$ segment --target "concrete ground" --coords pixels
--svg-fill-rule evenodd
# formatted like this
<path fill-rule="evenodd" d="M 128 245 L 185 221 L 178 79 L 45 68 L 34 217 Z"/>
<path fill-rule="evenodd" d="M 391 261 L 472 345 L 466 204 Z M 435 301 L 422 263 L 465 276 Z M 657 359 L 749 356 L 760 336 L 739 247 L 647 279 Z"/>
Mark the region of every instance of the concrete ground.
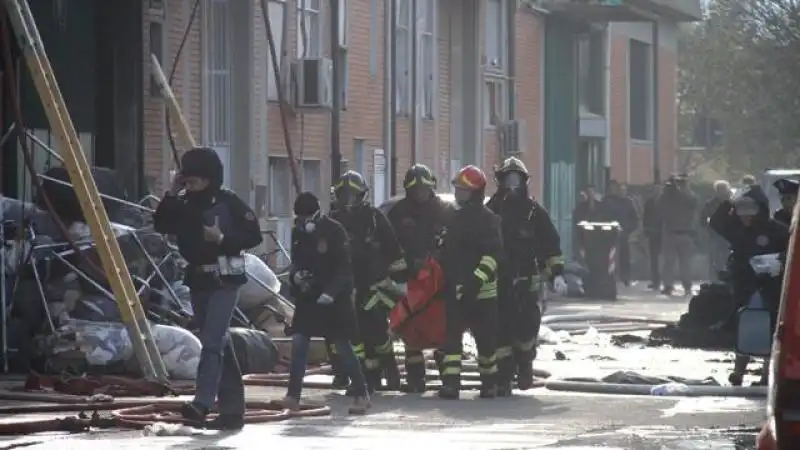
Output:
<path fill-rule="evenodd" d="M 24 446 L 30 449 L 59 449 L 63 450 L 96 448 L 201 449 L 297 448 L 308 449 L 367 449 L 401 447 L 471 449 L 654 450 L 753 449 L 754 436 L 764 417 L 764 399 L 722 398 L 689 398 L 566 393 L 537 388 L 506 399 L 478 400 L 474 392 L 467 392 L 460 401 L 441 401 L 431 392 L 424 395 L 379 394 L 374 397 L 372 410 L 367 416 L 353 417 L 346 415 L 347 401 L 341 394 L 321 390 L 307 391 L 307 401 L 329 403 L 334 411 L 331 417 L 307 418 L 262 425 L 249 425 L 239 433 L 206 432 L 191 436 L 146 436 L 140 431 L 100 431 L 89 434 L 69 436 L 60 435 L 28 436 L 0 441 L 0 450 Z M 685 374 L 685 368 L 708 360 L 710 355 L 697 353 L 691 356 L 676 350 L 652 350 L 652 355 L 595 343 L 570 343 L 561 346 L 570 359 L 562 361 L 546 356 L 555 354 L 554 346 L 542 346 L 540 367 L 565 374 L 585 374 L 592 367 L 599 372 L 619 369 L 669 371 Z M 632 287 L 618 302 L 556 301 L 550 303 L 549 314 L 598 312 L 625 315 L 651 315 L 662 319 L 676 318 L 685 311 L 686 299 L 667 299 Z M 283 396 L 281 388 L 248 388 L 248 397 L 274 399 Z M 613 360 L 589 357 L 593 354 L 605 354 Z M 708 370 L 709 366 L 696 369 L 698 375 Z"/>

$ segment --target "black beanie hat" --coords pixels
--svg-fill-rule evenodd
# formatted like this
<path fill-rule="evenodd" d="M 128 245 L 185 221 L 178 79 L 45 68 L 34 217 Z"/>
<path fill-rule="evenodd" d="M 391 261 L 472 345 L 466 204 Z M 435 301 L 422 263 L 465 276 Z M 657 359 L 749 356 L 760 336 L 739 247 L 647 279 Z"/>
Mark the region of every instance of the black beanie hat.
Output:
<path fill-rule="evenodd" d="M 321 209 L 318 198 L 312 192 L 302 192 L 297 198 L 294 204 L 294 213 L 298 216 L 310 216 L 317 212 Z"/>
<path fill-rule="evenodd" d="M 206 147 L 195 147 L 183 154 L 181 158 L 181 173 L 185 176 L 192 176 L 207 179 L 215 186 L 221 186 L 224 180 L 224 171 L 222 163 L 218 155 L 213 149 Z"/>

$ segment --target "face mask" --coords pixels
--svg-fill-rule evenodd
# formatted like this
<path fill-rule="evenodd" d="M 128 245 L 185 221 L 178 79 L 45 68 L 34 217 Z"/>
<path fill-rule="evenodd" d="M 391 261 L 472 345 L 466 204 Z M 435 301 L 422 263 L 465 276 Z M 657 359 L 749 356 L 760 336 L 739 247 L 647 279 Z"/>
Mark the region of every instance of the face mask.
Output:
<path fill-rule="evenodd" d="M 321 216 L 321 211 L 317 211 L 311 216 L 307 218 L 298 218 L 296 221 L 296 226 L 300 229 L 309 234 L 314 232 L 316 228 L 316 224 Z"/>
<path fill-rule="evenodd" d="M 502 187 L 511 191 L 517 191 L 521 189 L 523 185 L 523 177 L 521 173 L 515 172 L 510 172 L 505 175 L 502 180 Z"/>

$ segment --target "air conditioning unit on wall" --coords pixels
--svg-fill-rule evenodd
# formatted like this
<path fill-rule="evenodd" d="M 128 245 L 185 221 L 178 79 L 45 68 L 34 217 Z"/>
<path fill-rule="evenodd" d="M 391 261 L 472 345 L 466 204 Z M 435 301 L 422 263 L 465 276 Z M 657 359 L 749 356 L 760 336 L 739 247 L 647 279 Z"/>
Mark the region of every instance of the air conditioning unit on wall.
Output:
<path fill-rule="evenodd" d="M 504 157 L 516 155 L 524 153 L 526 149 L 525 141 L 525 124 L 524 120 L 517 119 L 503 122 L 496 128 L 499 135 L 500 149 L 501 153 Z"/>
<path fill-rule="evenodd" d="M 302 109 L 330 109 L 332 106 L 332 94 L 333 90 L 332 81 L 332 77 L 333 69 L 331 60 L 327 58 L 306 58 L 301 59 L 294 63 L 294 72 L 295 76 L 293 78 L 296 83 L 294 87 L 294 96 L 297 108 Z"/>

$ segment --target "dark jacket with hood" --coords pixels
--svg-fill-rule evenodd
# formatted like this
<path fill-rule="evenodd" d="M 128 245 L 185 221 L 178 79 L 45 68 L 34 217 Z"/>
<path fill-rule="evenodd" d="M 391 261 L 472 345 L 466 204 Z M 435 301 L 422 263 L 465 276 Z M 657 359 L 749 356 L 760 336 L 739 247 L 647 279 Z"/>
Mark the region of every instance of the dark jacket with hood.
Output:
<path fill-rule="evenodd" d="M 730 244 L 732 253 L 729 267 L 736 297 L 740 303 L 746 304 L 750 296 L 757 287 L 764 287 L 764 302 L 767 307 L 774 309 L 779 305 L 782 277 L 773 278 L 765 285 L 757 283 L 757 279 L 749 263 L 751 257 L 762 254 L 781 253 L 785 259 L 789 238 L 789 231 L 787 226 L 770 218 L 769 201 L 759 186 L 751 186 L 739 195 L 751 197 L 759 206 L 759 212 L 751 226 L 745 226 L 736 214 L 731 201 L 724 201 L 710 217 L 709 226 Z"/>
<path fill-rule="evenodd" d="M 291 294 L 295 301 L 295 312 L 291 331 L 310 337 L 324 337 L 330 339 L 351 339 L 357 336 L 357 326 L 353 298 L 353 278 L 351 246 L 344 227 L 338 222 L 326 215 L 322 215 L 315 223 L 314 229 L 310 231 L 301 226 L 296 225 L 292 230 L 292 240 L 291 249 L 292 267 L 290 277 Z M 310 288 L 306 291 L 294 283 L 294 274 L 299 271 L 306 271 L 311 274 Z M 317 300 L 323 292 L 333 298 L 334 302 L 329 305 L 318 305 Z"/>
<path fill-rule="evenodd" d="M 195 289 L 212 289 L 222 282 L 241 285 L 246 282 L 246 275 L 237 275 L 220 277 L 212 273 L 198 272 L 197 266 L 216 264 L 218 256 L 235 256 L 260 244 L 262 240 L 259 224 L 252 210 L 230 190 L 222 188 L 223 170 L 221 162 L 212 149 L 196 148 L 185 153 L 181 162 L 181 172 L 186 176 L 196 176 L 210 180 L 207 188 L 199 192 L 184 192 L 179 195 L 166 193 L 153 216 L 155 230 L 160 233 L 172 235 L 176 237 L 180 255 L 189 263 L 184 280 L 188 287 Z M 203 227 L 213 225 L 216 219 L 224 238 L 219 244 L 205 241 Z"/>

